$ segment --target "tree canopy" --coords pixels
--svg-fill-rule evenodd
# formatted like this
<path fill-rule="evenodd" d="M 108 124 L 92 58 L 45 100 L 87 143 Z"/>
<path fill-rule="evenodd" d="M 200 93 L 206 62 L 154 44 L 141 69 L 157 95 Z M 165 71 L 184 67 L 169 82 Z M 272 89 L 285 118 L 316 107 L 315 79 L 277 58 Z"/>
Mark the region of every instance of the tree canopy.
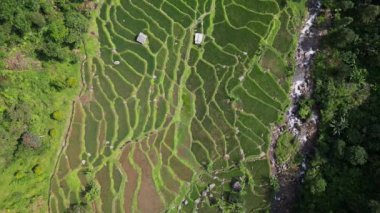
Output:
<path fill-rule="evenodd" d="M 380 45 L 379 41 L 380 35 L 380 15 L 378 1 L 322 0 L 323 11 L 320 15 L 319 27 L 329 29 L 328 35 L 322 38 L 320 50 L 316 57 L 312 73 L 315 84 L 315 92 L 312 99 L 320 110 L 321 118 L 320 124 L 319 137 L 316 142 L 316 151 L 310 163 L 310 168 L 306 175 L 301 198 L 299 202 L 299 210 L 303 212 L 375 212 L 380 210 L 380 180 L 380 92 L 379 88 L 380 78 Z"/>

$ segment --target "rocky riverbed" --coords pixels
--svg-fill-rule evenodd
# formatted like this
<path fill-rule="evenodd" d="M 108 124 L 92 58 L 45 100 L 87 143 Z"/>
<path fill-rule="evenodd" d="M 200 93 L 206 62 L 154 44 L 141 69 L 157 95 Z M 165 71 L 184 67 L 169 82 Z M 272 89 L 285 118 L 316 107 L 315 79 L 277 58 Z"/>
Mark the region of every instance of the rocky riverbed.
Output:
<path fill-rule="evenodd" d="M 311 79 L 310 72 L 313 57 L 318 50 L 318 45 L 322 31 L 314 26 L 321 7 L 319 1 L 309 1 L 308 6 L 309 11 L 308 15 L 300 32 L 295 58 L 296 63 L 296 67 L 290 94 L 291 103 L 286 114 L 286 120 L 284 124 L 273 127 L 272 137 L 269 154 L 272 172 L 279 182 L 280 188 L 273 199 L 272 206 L 272 212 L 291 212 L 295 204 L 300 186 L 303 180 L 303 177 L 307 169 L 307 156 L 313 151 L 313 142 L 317 132 L 319 116 L 317 110 L 312 110 L 311 116 L 306 120 L 302 120 L 299 116 L 298 112 L 300 99 L 303 97 L 310 97 L 313 91 L 313 84 Z M 276 161 L 275 150 L 278 139 L 285 131 L 291 132 L 300 144 L 300 152 L 304 159 L 301 165 L 297 168 L 291 168 L 286 164 L 280 164 Z"/>

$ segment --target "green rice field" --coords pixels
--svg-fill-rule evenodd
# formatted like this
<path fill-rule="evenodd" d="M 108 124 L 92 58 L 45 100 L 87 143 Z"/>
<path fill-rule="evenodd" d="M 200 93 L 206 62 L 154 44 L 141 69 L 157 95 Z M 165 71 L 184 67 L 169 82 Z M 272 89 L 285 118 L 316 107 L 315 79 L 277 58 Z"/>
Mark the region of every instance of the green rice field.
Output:
<path fill-rule="evenodd" d="M 288 96 L 298 27 L 304 15 L 305 1 L 265 0 L 107 0 L 100 5 L 96 22 L 97 32 L 92 33 L 99 42 L 99 55 L 88 56 L 83 66 L 83 92 L 74 105 L 74 111 L 65 146 L 58 160 L 57 168 L 52 178 L 49 205 L 51 212 L 63 212 L 74 204 L 87 203 L 94 212 L 191 212 L 196 210 L 200 212 L 240 209 L 248 212 L 268 209 L 272 198 L 272 189 L 270 185 L 270 168 L 267 156 L 271 125 L 281 120 L 289 101 Z M 85 191 L 89 184 L 95 185 L 99 190 L 94 199 L 86 200 Z M 141 31 L 148 36 L 148 41 L 143 45 L 136 42 L 136 37 Z M 240 193 L 233 192 L 230 183 L 237 179 L 243 187 Z M 206 35 L 201 45 L 194 45 L 195 32 Z"/>

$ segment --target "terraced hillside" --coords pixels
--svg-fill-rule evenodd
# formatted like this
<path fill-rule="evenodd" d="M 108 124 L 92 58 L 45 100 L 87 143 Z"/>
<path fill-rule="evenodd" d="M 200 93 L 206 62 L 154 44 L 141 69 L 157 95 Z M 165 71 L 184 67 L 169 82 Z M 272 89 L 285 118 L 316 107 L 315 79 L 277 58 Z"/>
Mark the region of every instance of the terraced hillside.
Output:
<path fill-rule="evenodd" d="M 98 36 L 100 44 L 99 56 L 88 57 L 83 67 L 83 92 L 75 104 L 71 126 L 51 184 L 50 209 L 54 212 L 61 212 L 73 204 L 86 203 L 95 211 L 106 212 L 155 212 L 182 209 L 185 213 L 196 209 L 207 212 L 221 208 L 242 208 L 248 210 L 268 209 L 271 197 L 270 170 L 267 155 L 271 124 L 280 119 L 288 103 L 289 77 L 292 72 L 292 58 L 295 47 L 296 28 L 303 16 L 304 1 L 266 0 L 108 0 L 101 5 L 97 22 L 98 31 L 93 35 Z M 142 46 L 134 40 L 139 32 L 148 34 L 148 42 Z M 194 45 L 194 32 L 205 33 L 205 39 L 201 45 Z"/>

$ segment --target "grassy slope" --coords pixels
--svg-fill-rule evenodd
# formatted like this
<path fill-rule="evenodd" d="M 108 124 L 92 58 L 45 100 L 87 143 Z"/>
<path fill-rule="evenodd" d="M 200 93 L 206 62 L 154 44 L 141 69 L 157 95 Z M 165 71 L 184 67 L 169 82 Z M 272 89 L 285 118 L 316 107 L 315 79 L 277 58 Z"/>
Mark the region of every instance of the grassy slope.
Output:
<path fill-rule="evenodd" d="M 77 83 L 74 88 L 68 88 L 58 91 L 51 87 L 50 83 L 54 80 L 64 80 L 72 76 L 78 83 L 81 75 L 79 74 L 80 64 L 54 63 L 49 63 L 44 65 L 43 70 L 39 71 L 32 70 L 19 72 L 4 70 L 0 71 L 0 76 L 6 76 L 9 82 L 6 88 L 1 92 L 1 96 L 9 103 L 26 102 L 30 105 L 32 117 L 32 121 L 28 129 L 40 137 L 43 143 L 42 147 L 36 150 L 32 150 L 24 149 L 2 172 L 0 186 L 2 193 L 0 193 L 0 209 L 10 209 L 23 212 L 27 212 L 31 204 L 37 203 L 42 204 L 42 211 L 46 211 L 46 206 L 50 176 L 53 169 L 57 151 L 62 140 L 63 133 L 66 128 L 65 121 L 56 121 L 50 118 L 51 113 L 57 110 L 61 110 L 67 119 L 71 109 L 71 101 L 77 93 L 79 86 Z M 42 174 L 34 174 L 32 168 L 38 164 L 42 170 Z M 53 128 L 57 130 L 57 134 L 53 137 L 49 136 L 49 130 Z M 18 178 L 14 177 L 17 171 L 20 175 Z"/>

